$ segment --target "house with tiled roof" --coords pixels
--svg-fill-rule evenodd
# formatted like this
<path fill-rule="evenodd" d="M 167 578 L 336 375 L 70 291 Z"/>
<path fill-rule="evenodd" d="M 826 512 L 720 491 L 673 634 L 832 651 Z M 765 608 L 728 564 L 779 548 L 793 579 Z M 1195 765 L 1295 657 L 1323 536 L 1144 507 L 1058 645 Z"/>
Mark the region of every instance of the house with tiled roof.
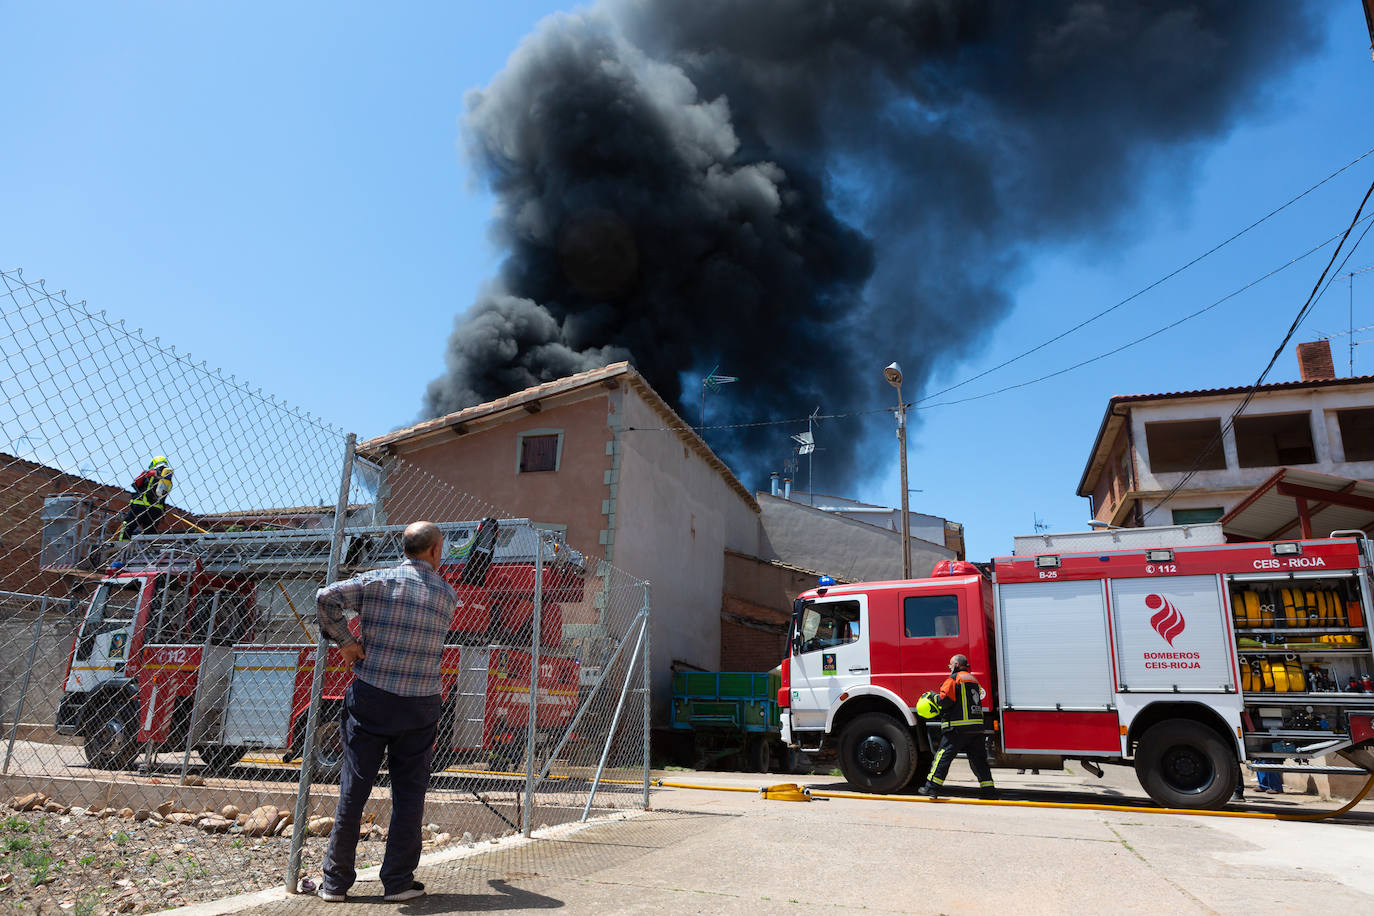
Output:
<path fill-rule="evenodd" d="M 1357 481 L 1374 480 L 1374 376 L 1336 377 L 1328 340 L 1298 344 L 1299 380 L 1270 384 L 1112 397 L 1109 401 L 1078 486 L 1078 494 L 1090 499 L 1093 519 L 1110 525 L 1128 527 L 1227 521 L 1253 499 L 1253 495 L 1276 480 L 1279 469 L 1344 479 L 1347 490 Z M 1294 526 L 1287 517 L 1272 530 L 1228 531 L 1228 536 L 1268 539 L 1294 535 Z M 1324 522 L 1299 508 L 1319 529 Z"/>
<path fill-rule="evenodd" d="M 759 505 L 752 494 L 699 436 L 627 362 L 621 362 L 550 382 L 361 442 L 358 453 L 382 463 L 394 457 L 468 494 L 475 494 L 504 512 L 562 532 L 571 546 L 650 582 L 652 591 L 653 694 L 660 711 L 665 707 L 673 669 L 720 670 L 727 554 L 757 557 L 760 546 Z M 750 663 L 759 671 L 773 667 L 781 656 L 781 625 L 773 620 L 773 647 Z M 403 496 L 391 495 L 386 513 L 388 523 L 410 520 Z M 727 626 L 756 624 L 741 611 L 724 620 Z M 738 653 L 732 653 L 732 664 L 745 662 Z"/>

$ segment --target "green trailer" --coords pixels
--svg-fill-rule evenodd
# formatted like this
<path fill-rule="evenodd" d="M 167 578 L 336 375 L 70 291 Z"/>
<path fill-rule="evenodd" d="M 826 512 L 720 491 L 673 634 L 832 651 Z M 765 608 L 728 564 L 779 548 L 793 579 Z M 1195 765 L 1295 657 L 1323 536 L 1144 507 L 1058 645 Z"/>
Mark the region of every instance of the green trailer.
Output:
<path fill-rule="evenodd" d="M 792 751 L 781 742 L 778 695 L 781 684 L 778 668 L 771 672 L 679 672 L 674 675 L 671 726 L 681 736 L 690 738 L 692 764 L 699 769 L 737 760 L 745 769 L 767 773 L 775 760 L 780 772 L 791 772 L 795 763 Z"/>

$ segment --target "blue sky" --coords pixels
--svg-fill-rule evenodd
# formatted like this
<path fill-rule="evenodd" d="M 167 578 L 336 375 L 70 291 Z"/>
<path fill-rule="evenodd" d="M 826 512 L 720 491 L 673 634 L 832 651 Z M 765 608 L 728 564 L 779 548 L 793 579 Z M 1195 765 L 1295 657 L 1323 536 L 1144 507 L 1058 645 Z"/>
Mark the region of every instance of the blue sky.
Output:
<path fill-rule="evenodd" d="M 486 82 L 537 20 L 566 4 L 512 0 L 500 4 L 414 3 L 380 7 L 347 3 L 75 5 L 0 3 L 7 36 L 0 64 L 7 127 L 0 149 L 0 266 L 47 282 L 341 426 L 371 436 L 415 419 L 425 384 L 442 369 L 443 343 L 454 321 L 500 262 L 486 235 L 492 201 L 475 186 L 458 147 L 463 92 Z M 1145 202 L 1091 240 L 1040 251 L 1018 288 L 1015 313 L 985 334 L 976 352 L 940 367 L 936 383 L 953 383 L 989 367 L 1154 281 L 1374 146 L 1374 70 L 1359 2 L 1326 3 L 1327 44 L 1309 64 L 1285 76 L 1220 142 L 1198 150 L 1188 170 L 1146 177 Z M 970 403 L 921 411 L 911 436 L 912 507 L 964 522 L 973 558 L 1000 554 L 1040 516 L 1056 530 L 1081 529 L 1088 507 L 1074 492 L 1106 401 L 1113 394 L 1246 384 L 1262 369 L 1326 260 L 1323 252 L 1199 318 L 1127 352 L 1041 384 Z M 950 396 L 975 395 L 1055 370 L 1167 323 L 1238 288 L 1343 228 L 1374 175 L 1373 156 L 1227 249 L 1098 323 Z M 1318 306 L 1297 339 L 1345 331 L 1351 297 L 1343 282 Z M 891 470 L 847 494 L 890 505 L 898 502 L 894 442 Z M 1354 325 L 1374 324 L 1374 276 L 1354 281 Z M 899 342 L 874 341 L 874 372 L 903 355 Z M 1296 378 L 1291 346 L 1270 378 Z M 1374 373 L 1374 343 L 1356 357 L 1356 373 Z M 1349 268 L 1374 265 L 1374 240 L 1358 250 Z M 805 416 L 809 405 L 779 405 L 779 414 Z M 1345 336 L 1335 339 L 1337 366 L 1345 367 Z M 880 406 L 835 404 L 825 411 Z"/>

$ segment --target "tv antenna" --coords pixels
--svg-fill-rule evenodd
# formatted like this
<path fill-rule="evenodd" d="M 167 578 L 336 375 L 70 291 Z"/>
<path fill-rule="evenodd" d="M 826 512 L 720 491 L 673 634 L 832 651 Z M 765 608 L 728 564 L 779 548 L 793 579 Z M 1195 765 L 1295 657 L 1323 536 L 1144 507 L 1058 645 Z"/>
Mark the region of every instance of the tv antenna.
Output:
<path fill-rule="evenodd" d="M 1043 533 L 1049 531 L 1051 524 L 1033 512 L 1033 525 L 1035 533 Z"/>
<path fill-rule="evenodd" d="M 796 434 L 790 437 L 798 446 L 796 450 L 798 456 L 808 456 L 808 482 L 809 504 L 814 506 L 814 468 L 813 463 L 814 453 L 817 449 L 814 434 L 814 428 L 820 424 L 819 416 L 820 406 L 818 405 L 808 417 L 808 430 L 803 433 Z"/>

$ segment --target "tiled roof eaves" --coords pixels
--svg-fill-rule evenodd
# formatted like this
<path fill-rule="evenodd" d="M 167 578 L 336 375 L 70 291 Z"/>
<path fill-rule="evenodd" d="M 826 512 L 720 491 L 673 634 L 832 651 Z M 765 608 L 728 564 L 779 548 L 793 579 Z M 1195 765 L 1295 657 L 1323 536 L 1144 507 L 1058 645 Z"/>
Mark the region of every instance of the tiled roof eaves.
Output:
<path fill-rule="evenodd" d="M 362 454 L 374 453 L 384 447 L 445 432 L 459 423 L 473 423 L 534 401 L 573 392 L 623 376 L 627 381 L 681 439 L 704 459 L 746 503 L 756 514 L 760 512 L 759 506 L 751 493 L 709 447 L 705 442 L 627 362 L 623 361 L 535 386 L 502 398 L 468 408 L 364 441 L 357 447 Z"/>

